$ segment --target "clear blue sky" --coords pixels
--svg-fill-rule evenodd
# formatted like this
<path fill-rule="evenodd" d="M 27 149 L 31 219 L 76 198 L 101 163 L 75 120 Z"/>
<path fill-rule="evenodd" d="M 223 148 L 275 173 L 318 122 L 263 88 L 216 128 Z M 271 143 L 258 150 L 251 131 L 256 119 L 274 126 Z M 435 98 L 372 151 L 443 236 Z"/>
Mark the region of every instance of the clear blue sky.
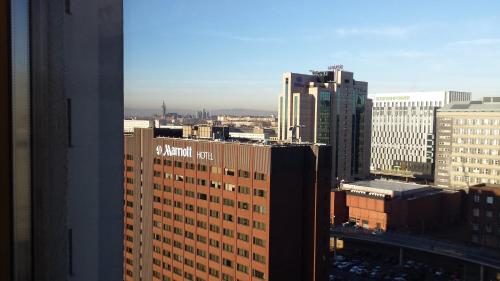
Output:
<path fill-rule="evenodd" d="M 369 81 L 369 93 L 420 90 L 439 90 L 452 89 L 472 91 L 475 98 L 490 95 L 500 95 L 500 1 L 421 0 L 416 1 L 387 0 L 343 1 L 213 0 L 125 0 L 125 107 L 144 108 L 159 108 L 162 100 L 166 101 L 169 110 L 206 108 L 210 109 L 241 108 L 276 110 L 281 74 L 288 71 L 306 73 L 311 69 L 324 69 L 331 64 L 343 64 L 345 69 L 353 71 L 357 80 Z"/>

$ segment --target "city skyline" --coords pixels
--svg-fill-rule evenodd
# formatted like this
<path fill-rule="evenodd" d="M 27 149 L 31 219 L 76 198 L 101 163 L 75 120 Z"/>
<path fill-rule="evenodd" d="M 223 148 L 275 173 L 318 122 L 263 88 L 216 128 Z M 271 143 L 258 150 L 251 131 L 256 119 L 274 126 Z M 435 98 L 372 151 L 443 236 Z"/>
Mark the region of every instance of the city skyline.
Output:
<path fill-rule="evenodd" d="M 170 110 L 184 110 L 195 107 L 212 109 L 239 108 L 275 111 L 280 86 L 277 82 L 282 73 L 289 71 L 303 73 L 310 69 L 326 69 L 329 64 L 343 64 L 347 70 L 356 72 L 361 80 L 370 82 L 369 93 L 388 92 L 429 91 L 451 89 L 470 91 L 473 99 L 500 94 L 500 87 L 493 78 L 498 76 L 500 72 L 495 66 L 500 62 L 500 32 L 494 27 L 500 25 L 500 20 L 496 14 L 500 4 L 483 1 L 469 5 L 462 1 L 442 1 L 438 3 L 423 1 L 401 5 L 393 0 L 380 3 L 340 3 L 336 5 L 325 3 L 308 7 L 303 3 L 284 5 L 281 1 L 250 3 L 220 1 L 208 3 L 196 1 L 171 1 L 167 2 L 151 1 L 147 4 L 125 0 L 125 107 L 137 109 L 157 109 L 165 99 Z M 482 18 L 476 17 L 480 11 Z"/>

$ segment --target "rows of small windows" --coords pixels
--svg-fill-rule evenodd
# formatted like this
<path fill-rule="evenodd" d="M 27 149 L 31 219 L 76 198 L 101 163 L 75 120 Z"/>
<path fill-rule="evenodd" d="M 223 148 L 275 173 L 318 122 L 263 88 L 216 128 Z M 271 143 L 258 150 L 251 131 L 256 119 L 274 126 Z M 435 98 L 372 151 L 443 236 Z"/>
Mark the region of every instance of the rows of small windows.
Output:
<path fill-rule="evenodd" d="M 469 135 L 477 135 L 490 136 L 488 135 L 496 136 L 500 135 L 500 129 L 493 129 L 487 128 L 483 129 L 479 128 L 457 128 L 453 130 L 454 134 Z"/>
<path fill-rule="evenodd" d="M 178 188 L 174 188 L 174 193 L 178 195 L 183 195 L 183 194 L 187 197 L 200 199 L 207 200 L 207 195 L 199 191 L 196 196 L 194 191 L 187 190 L 183 191 L 182 189 Z M 246 186 L 241 185 L 237 187 L 233 184 L 229 184 L 227 182 L 224 186 L 224 190 L 233 192 L 235 191 L 241 194 L 250 194 L 251 188 Z M 153 185 L 153 189 L 158 190 L 162 190 L 166 192 L 172 192 L 172 187 L 155 183 Z M 253 195 L 257 197 L 266 198 L 266 191 L 262 189 L 257 188 L 253 188 Z M 221 189 L 222 183 L 215 181 L 211 181 L 210 187 L 216 189 Z M 209 200 L 213 202 L 218 203 L 220 201 L 215 201 Z M 203 179 L 200 183 L 205 183 Z"/>
<path fill-rule="evenodd" d="M 491 119 L 487 118 L 483 119 L 474 119 L 470 118 L 468 119 L 460 118 L 456 118 L 458 119 L 454 119 L 453 123 L 456 125 L 463 125 L 476 126 L 487 125 L 485 126 L 494 125 L 500 125 L 500 119 Z"/>
<path fill-rule="evenodd" d="M 456 156 L 458 157 L 451 157 L 452 163 L 470 163 L 474 164 L 491 165 L 499 165 L 500 161 L 499 159 L 478 158 L 470 157 L 460 157 Z"/>
<path fill-rule="evenodd" d="M 185 244 L 183 249 L 183 243 L 178 241 L 169 239 L 170 238 L 163 238 L 163 243 L 170 244 L 174 247 L 196 255 L 200 257 L 206 258 L 216 263 L 220 263 L 225 266 L 231 268 L 235 268 L 235 262 L 232 260 L 224 258 L 221 259 L 219 255 L 214 253 L 209 253 L 205 250 L 197 248 L 193 246 Z M 153 246 L 153 251 L 166 257 L 171 258 L 176 261 L 184 264 L 189 267 L 195 268 L 202 272 L 207 272 L 207 266 L 184 257 L 183 256 L 157 246 Z M 176 272 L 175 267 L 167 263 L 153 257 L 153 264 L 175 273 L 178 275 L 182 275 L 182 271 L 180 269 Z M 266 257 L 257 253 L 252 253 L 252 261 L 266 265 Z M 241 248 L 236 248 L 236 255 L 250 259 L 250 254 L 248 250 Z M 236 263 L 236 269 L 241 272 L 248 274 L 248 266 L 242 264 Z M 224 251 L 234 253 L 234 246 L 226 243 L 222 243 L 222 247 Z M 253 276 L 264 280 L 264 273 L 254 269 Z M 215 277 L 219 277 L 219 272 L 215 269 L 208 267 L 208 273 Z M 217 240 L 209 239 L 209 244 L 214 247 L 219 248 L 221 243 Z M 207 239 L 200 235 L 196 235 L 198 236 L 197 240 L 202 243 L 206 243 Z M 160 235 L 154 235 L 154 240 L 162 241 Z"/>
<path fill-rule="evenodd" d="M 459 144 L 467 144 L 484 145 L 499 146 L 500 144 L 500 139 L 482 138 L 453 138 L 453 142 Z"/>
<path fill-rule="evenodd" d="M 458 166 L 454 166 L 453 169 L 453 171 L 460 173 L 471 173 L 475 174 L 494 175 L 500 175 L 500 170 L 490 169 L 486 168 L 470 167 Z"/>
<path fill-rule="evenodd" d="M 180 168 L 184 167 L 185 169 L 196 170 L 204 172 L 208 171 L 208 166 L 203 164 L 199 164 L 195 165 L 194 163 L 187 162 L 175 161 L 164 159 L 163 161 L 163 165 L 168 166 L 172 166 L 172 162 L 174 167 Z M 210 172 L 214 174 L 222 174 L 224 171 L 224 175 L 231 176 L 235 176 L 236 172 L 234 169 L 226 168 L 223 169 L 219 167 L 215 166 L 210 166 Z M 258 172 L 254 172 L 254 180 L 266 180 L 266 174 Z M 250 172 L 243 170 L 238 170 L 237 175 L 242 178 L 250 178 Z M 153 163 L 161 165 L 163 160 L 159 158 L 155 158 Z"/>
<path fill-rule="evenodd" d="M 462 183 L 468 183 L 477 184 L 481 183 L 498 184 L 500 183 L 500 181 L 496 179 L 491 179 L 478 177 L 468 176 L 454 176 L 453 179 L 455 182 Z"/>
<path fill-rule="evenodd" d="M 187 216 L 185 218 L 179 214 L 174 214 L 173 218 L 176 221 L 185 223 L 191 225 L 195 225 L 195 219 Z M 252 228 L 265 231 L 266 229 L 266 223 L 256 220 L 252 221 Z M 153 220 L 153 226 L 157 228 L 163 228 L 163 230 L 171 231 L 171 225 L 167 224 L 163 224 L 159 221 Z M 172 213 L 168 211 L 162 211 L 155 208 L 152 212 L 157 215 L 163 214 L 162 215 L 167 218 L 172 218 Z M 245 226 L 250 226 L 250 220 L 246 218 L 237 216 L 237 224 Z M 208 210 L 209 217 L 218 218 L 220 217 L 220 212 L 215 210 Z M 229 214 L 223 213 L 223 220 L 231 222 L 235 222 L 234 221 L 233 215 Z M 216 233 L 220 233 L 220 226 L 210 224 L 209 230 Z M 233 231 L 224 229 L 223 234 L 229 237 L 233 237 Z M 202 207 L 198 207 L 197 210 L 198 213 L 206 215 L 207 209 Z M 197 221 L 197 226 L 200 228 L 206 229 L 206 223 L 202 221 Z M 177 230 L 174 226 L 174 233 L 182 235 L 182 230 Z M 129 225 L 127 224 L 127 229 L 133 230 L 133 226 L 128 227 Z"/>

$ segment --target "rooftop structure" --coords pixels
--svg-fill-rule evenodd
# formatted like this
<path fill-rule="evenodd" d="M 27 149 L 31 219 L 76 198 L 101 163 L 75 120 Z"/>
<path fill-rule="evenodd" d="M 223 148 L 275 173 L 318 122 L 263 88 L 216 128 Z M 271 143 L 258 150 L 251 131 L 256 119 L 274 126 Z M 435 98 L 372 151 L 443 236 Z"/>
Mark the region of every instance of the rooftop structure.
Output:
<path fill-rule="evenodd" d="M 343 184 L 342 187 L 343 190 L 348 190 L 352 192 L 365 193 L 371 195 L 379 195 L 390 196 L 391 198 L 398 197 L 406 197 L 417 194 L 422 193 L 435 191 L 436 189 L 428 185 L 424 185 L 412 183 L 403 182 L 399 181 L 383 180 L 370 180 L 368 181 L 359 181 L 351 183 Z"/>

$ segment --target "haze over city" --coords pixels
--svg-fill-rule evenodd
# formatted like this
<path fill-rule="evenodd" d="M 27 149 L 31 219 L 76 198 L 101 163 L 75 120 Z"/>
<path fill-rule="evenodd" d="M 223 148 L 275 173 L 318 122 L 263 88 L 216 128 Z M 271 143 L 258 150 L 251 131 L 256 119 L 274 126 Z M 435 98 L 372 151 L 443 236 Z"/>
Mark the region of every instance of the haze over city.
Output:
<path fill-rule="evenodd" d="M 277 98 L 282 73 L 288 71 L 306 73 L 311 69 L 324 70 L 331 64 L 343 64 L 346 70 L 355 71 L 358 79 L 370 82 L 369 93 L 428 90 L 458 89 L 471 91 L 474 99 L 499 93 L 500 89 L 497 79 L 500 75 L 500 32 L 496 27 L 500 25 L 498 14 L 500 4 L 495 1 L 408 1 L 403 4 L 399 1 L 375 1 L 338 2 L 324 1 L 312 3 L 305 1 L 125 1 L 125 105 L 127 109 L 142 109 L 158 111 L 162 100 L 166 100 L 169 111 L 180 111 L 203 107 L 211 110 L 237 108 L 277 111 Z"/>

